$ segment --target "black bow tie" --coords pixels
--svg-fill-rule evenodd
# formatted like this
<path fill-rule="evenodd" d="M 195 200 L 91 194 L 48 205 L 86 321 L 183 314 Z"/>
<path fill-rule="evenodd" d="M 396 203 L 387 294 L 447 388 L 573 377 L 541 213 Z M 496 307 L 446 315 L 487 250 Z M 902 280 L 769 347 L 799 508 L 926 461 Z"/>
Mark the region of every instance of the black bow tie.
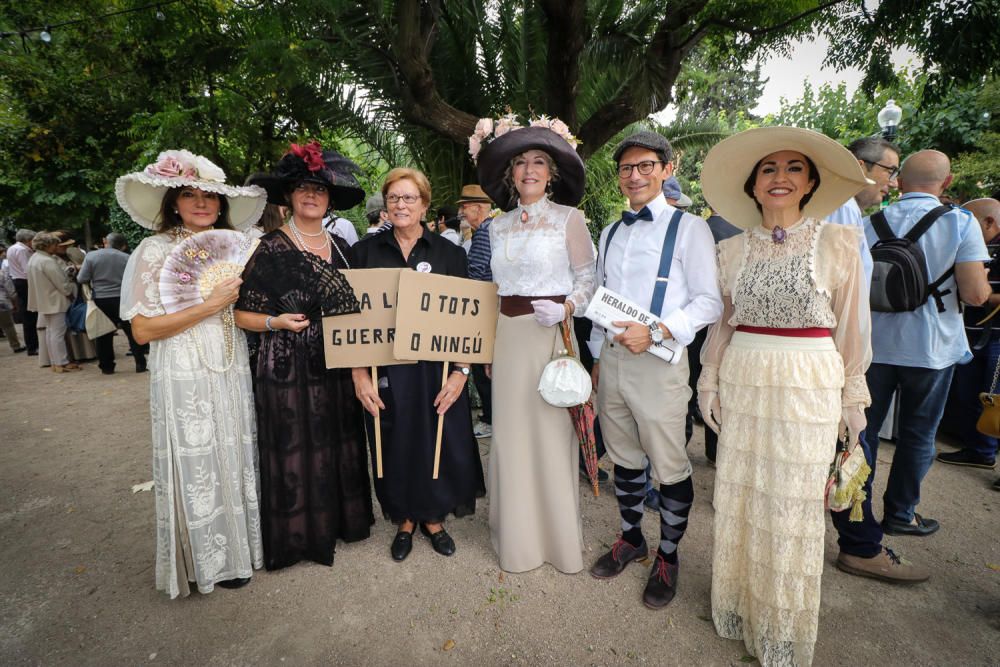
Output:
<path fill-rule="evenodd" d="M 653 221 L 653 214 L 645 205 L 639 212 L 625 211 L 622 214 L 622 220 L 625 225 L 630 225 L 639 220 Z"/>

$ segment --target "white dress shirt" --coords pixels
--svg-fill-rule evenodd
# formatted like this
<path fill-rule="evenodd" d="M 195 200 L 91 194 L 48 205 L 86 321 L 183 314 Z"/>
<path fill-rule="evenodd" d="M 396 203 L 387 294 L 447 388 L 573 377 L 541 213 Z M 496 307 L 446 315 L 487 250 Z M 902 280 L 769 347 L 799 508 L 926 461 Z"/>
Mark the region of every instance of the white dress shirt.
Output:
<path fill-rule="evenodd" d="M 27 279 L 27 266 L 33 251 L 30 247 L 21 242 L 17 242 L 7 250 L 8 271 L 9 275 L 12 279 Z"/>
<path fill-rule="evenodd" d="M 350 221 L 341 217 L 336 217 L 332 218 L 325 218 L 323 222 L 323 227 L 328 231 L 342 238 L 351 246 L 358 242 L 359 238 L 356 230 Z"/>
<path fill-rule="evenodd" d="M 703 219 L 685 212 L 680 221 L 665 295 L 661 311 L 653 314 L 659 318 L 677 342 L 685 346 L 691 343 L 698 330 L 718 320 L 724 311 L 717 279 L 716 248 L 710 229 Z M 669 223 L 676 209 L 668 204 L 662 193 L 646 205 L 655 218 L 651 221 L 637 220 L 632 226 L 621 223 L 606 250 L 607 236 L 613 224 L 605 227 L 600 237 L 596 277 L 609 289 L 649 309 L 659 269 L 661 252 Z M 594 358 L 598 358 L 605 337 L 612 338 L 603 327 L 595 325 L 588 344 Z"/>
<path fill-rule="evenodd" d="M 847 226 L 854 226 L 862 230 L 859 246 L 864 271 L 866 279 L 866 286 L 870 288 L 873 269 L 873 260 L 870 249 L 864 236 L 864 225 L 862 212 L 855 199 L 851 197 L 847 202 L 826 217 L 828 221 Z"/>

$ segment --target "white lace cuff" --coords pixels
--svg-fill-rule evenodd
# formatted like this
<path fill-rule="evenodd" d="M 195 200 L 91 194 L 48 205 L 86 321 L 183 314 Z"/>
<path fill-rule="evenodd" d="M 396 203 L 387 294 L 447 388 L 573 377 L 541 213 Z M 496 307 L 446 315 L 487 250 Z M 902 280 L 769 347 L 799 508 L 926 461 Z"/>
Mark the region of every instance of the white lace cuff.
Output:
<path fill-rule="evenodd" d="M 859 405 L 867 408 L 871 403 L 871 399 L 866 380 L 865 375 L 855 375 L 846 377 L 842 393 L 842 397 L 841 402 L 843 406 Z"/>
<path fill-rule="evenodd" d="M 719 377 L 719 370 L 718 366 L 712 365 L 702 365 L 702 371 L 697 382 L 697 388 L 698 392 L 707 391 L 717 392 L 719 387 L 718 379 Z"/>

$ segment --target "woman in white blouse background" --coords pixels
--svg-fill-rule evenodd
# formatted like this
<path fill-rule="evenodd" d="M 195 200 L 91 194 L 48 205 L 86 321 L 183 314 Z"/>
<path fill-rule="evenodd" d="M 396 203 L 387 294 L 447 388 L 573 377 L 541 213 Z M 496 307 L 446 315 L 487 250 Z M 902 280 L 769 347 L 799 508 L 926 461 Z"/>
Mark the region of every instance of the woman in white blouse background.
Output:
<path fill-rule="evenodd" d="M 531 127 L 509 127 L 510 118 L 497 122 L 496 133 L 501 135 L 483 147 L 478 162 L 481 187 L 506 211 L 490 224 L 491 267 L 501 300 L 492 370 L 493 392 L 493 432 L 488 469 L 491 539 L 503 570 L 522 573 L 548 563 L 566 574 L 582 570 L 582 528 L 578 496 L 579 445 L 567 410 L 548 405 L 536 391 L 544 366 L 563 345 L 559 322 L 571 323 L 573 313 L 585 308 L 595 289 L 595 252 L 582 212 L 575 207 L 584 195 L 584 164 L 575 151 L 575 140 L 561 121 L 544 119 L 534 121 Z M 473 139 L 492 139 L 493 122 L 484 118 Z M 476 158 L 480 141 L 469 141 Z"/>

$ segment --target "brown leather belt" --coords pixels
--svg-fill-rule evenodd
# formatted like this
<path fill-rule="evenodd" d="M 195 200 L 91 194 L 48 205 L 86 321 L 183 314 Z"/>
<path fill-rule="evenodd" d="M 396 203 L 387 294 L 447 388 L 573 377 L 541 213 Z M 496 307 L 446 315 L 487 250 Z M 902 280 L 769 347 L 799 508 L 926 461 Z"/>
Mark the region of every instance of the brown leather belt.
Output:
<path fill-rule="evenodd" d="M 534 310 L 530 302 L 534 300 L 549 300 L 559 303 L 564 303 L 566 299 L 566 295 L 556 296 L 527 296 L 514 295 L 510 296 L 501 296 L 500 301 L 500 312 L 504 315 L 510 317 L 515 317 L 533 313 Z"/>

